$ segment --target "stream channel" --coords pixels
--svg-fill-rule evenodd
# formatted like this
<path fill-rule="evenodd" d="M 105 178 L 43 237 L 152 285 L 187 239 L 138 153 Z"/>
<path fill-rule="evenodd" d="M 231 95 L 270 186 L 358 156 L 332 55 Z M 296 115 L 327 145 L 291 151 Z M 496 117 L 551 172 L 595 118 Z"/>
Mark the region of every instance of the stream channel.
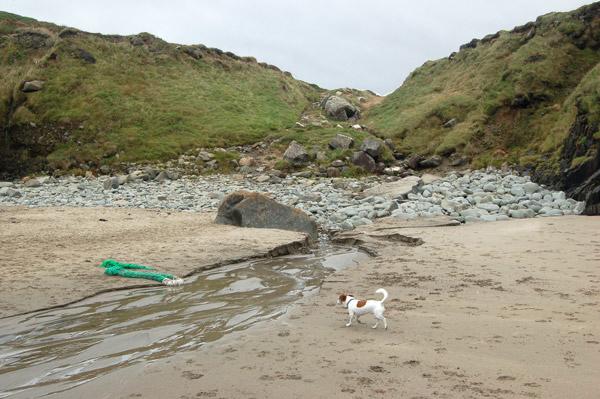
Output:
<path fill-rule="evenodd" d="M 247 328 L 264 320 L 276 318 L 284 314 L 288 306 L 300 297 L 316 293 L 327 276 L 336 270 L 355 265 L 367 259 L 367 255 L 352 247 L 323 243 L 310 253 L 236 263 L 199 273 L 187 279 L 183 286 L 170 288 L 161 286 L 116 291 L 100 294 L 68 306 L 0 319 L 0 398 L 36 398 L 70 390 L 120 368 L 167 357 L 176 352 L 196 350 L 205 343 L 218 340 L 226 334 Z"/>

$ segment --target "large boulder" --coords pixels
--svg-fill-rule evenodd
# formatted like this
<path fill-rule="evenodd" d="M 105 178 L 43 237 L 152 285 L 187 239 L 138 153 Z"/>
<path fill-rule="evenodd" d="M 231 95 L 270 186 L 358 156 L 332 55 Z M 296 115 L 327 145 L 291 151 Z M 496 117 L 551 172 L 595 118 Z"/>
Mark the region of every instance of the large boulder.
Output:
<path fill-rule="evenodd" d="M 358 166 L 371 173 L 377 171 L 377 165 L 374 159 L 367 153 L 362 151 L 358 151 L 353 153 L 352 159 L 352 163 Z"/>
<path fill-rule="evenodd" d="M 284 159 L 292 164 L 297 165 L 301 165 L 305 164 L 309 162 L 309 155 L 305 148 L 301 145 L 296 142 L 297 141 L 292 141 L 288 147 L 283 155 Z"/>
<path fill-rule="evenodd" d="M 368 154 L 375 159 L 379 159 L 383 151 L 384 144 L 381 140 L 373 138 L 366 138 L 361 145 L 360 149 Z"/>
<path fill-rule="evenodd" d="M 336 136 L 330 141 L 329 146 L 330 148 L 335 149 L 342 149 L 344 150 L 353 147 L 354 143 L 354 139 L 351 137 L 341 134 L 336 134 Z"/>
<path fill-rule="evenodd" d="M 336 96 L 331 96 L 322 101 L 322 106 L 328 116 L 336 120 L 340 120 L 344 121 L 354 117 L 359 117 L 360 113 L 359 109 L 342 97 Z"/>
<path fill-rule="evenodd" d="M 224 198 L 219 207 L 215 223 L 231 225 L 243 227 L 262 228 L 268 228 L 297 231 L 305 233 L 313 240 L 317 240 L 317 223 L 301 210 L 281 204 L 270 198 L 262 194 L 244 191 L 237 191 Z"/>

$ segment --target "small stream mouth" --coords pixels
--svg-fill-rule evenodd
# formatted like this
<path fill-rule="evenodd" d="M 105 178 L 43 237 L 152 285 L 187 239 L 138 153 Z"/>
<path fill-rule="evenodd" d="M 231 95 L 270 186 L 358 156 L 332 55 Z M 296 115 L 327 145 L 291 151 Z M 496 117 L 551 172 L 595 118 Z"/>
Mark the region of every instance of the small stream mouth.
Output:
<path fill-rule="evenodd" d="M 206 343 L 217 340 L 230 332 L 245 329 L 261 321 L 275 318 L 284 314 L 288 306 L 300 297 L 317 292 L 323 280 L 334 271 L 358 264 L 369 257 L 355 248 L 324 244 L 311 253 L 243 262 L 203 272 L 188 279 L 185 285 L 173 288 L 151 287 L 104 293 L 65 307 L 36 312 L 0 320 L 0 398 L 33 398 L 69 390 L 123 367 L 167 357 L 179 352 L 194 350 Z"/>

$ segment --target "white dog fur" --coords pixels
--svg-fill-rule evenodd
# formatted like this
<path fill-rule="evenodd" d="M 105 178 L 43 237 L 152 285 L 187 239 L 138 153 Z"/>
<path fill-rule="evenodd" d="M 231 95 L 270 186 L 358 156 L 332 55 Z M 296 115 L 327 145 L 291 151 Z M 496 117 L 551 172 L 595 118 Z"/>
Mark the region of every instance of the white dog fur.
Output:
<path fill-rule="evenodd" d="M 378 327 L 380 321 L 382 321 L 385 329 L 387 329 L 387 321 L 384 315 L 385 308 L 383 302 L 388 298 L 388 293 L 384 288 L 380 288 L 375 292 L 383 295 L 383 297 L 380 301 L 376 300 L 359 300 L 350 294 L 340 294 L 337 303 L 345 306 L 348 310 L 349 316 L 349 320 L 345 327 L 350 327 L 354 318 L 360 324 L 359 317 L 370 312 L 377 319 L 376 323 L 371 327 L 375 329 Z"/>

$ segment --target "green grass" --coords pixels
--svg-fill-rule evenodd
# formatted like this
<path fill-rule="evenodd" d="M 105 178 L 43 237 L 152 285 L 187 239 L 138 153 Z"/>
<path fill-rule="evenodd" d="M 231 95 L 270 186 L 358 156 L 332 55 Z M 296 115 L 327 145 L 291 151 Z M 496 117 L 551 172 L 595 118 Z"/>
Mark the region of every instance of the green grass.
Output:
<path fill-rule="evenodd" d="M 253 143 L 265 137 L 293 126 L 304 109 L 319 97 L 320 90 L 276 71 L 261 66 L 252 59 L 243 60 L 207 52 L 197 61 L 173 45 L 151 38 L 148 46 L 132 46 L 128 39 L 110 40 L 100 35 L 80 34 L 60 39 L 57 35 L 63 28 L 47 24 L 39 24 L 27 19 L 20 19 L 19 24 L 28 23 L 27 29 L 41 29 L 52 36 L 53 46 L 39 49 L 26 48 L 7 35 L 1 37 L 0 72 L 4 77 L 0 83 L 0 113 L 7 114 L 11 96 L 18 106 L 11 116 L 11 129 L 27 128 L 30 123 L 68 132 L 68 140 L 57 143 L 47 159 L 55 163 L 64 161 L 102 163 L 168 159 L 194 147 L 219 147 Z M 43 90 L 25 95 L 18 91 L 19 84 L 26 79 L 40 79 L 47 82 Z M 92 65 L 74 56 L 78 49 L 85 49 L 98 61 Z M 5 19 L 0 13 L 0 28 L 14 23 L 15 19 Z"/>
<path fill-rule="evenodd" d="M 591 48 L 600 43 L 600 25 L 597 21 L 584 23 L 579 16 L 581 9 L 570 13 L 554 13 L 538 18 L 535 36 L 527 40 L 524 33 L 501 31 L 497 39 L 457 53 L 452 61 L 448 58 L 427 62 L 410 74 L 401 87 L 391 94 L 379 105 L 371 109 L 366 116 L 367 124 L 381 134 L 394 139 L 402 151 L 426 154 L 437 153 L 447 155 L 455 151 L 470 156 L 476 165 L 496 164 L 530 154 L 552 154 L 559 152 L 576 115 L 576 103 L 595 120 L 599 119 L 600 52 Z M 517 97 L 529 98 L 530 104 L 522 109 L 512 105 Z M 454 117 L 458 122 L 453 128 L 442 128 L 443 123 Z"/>

